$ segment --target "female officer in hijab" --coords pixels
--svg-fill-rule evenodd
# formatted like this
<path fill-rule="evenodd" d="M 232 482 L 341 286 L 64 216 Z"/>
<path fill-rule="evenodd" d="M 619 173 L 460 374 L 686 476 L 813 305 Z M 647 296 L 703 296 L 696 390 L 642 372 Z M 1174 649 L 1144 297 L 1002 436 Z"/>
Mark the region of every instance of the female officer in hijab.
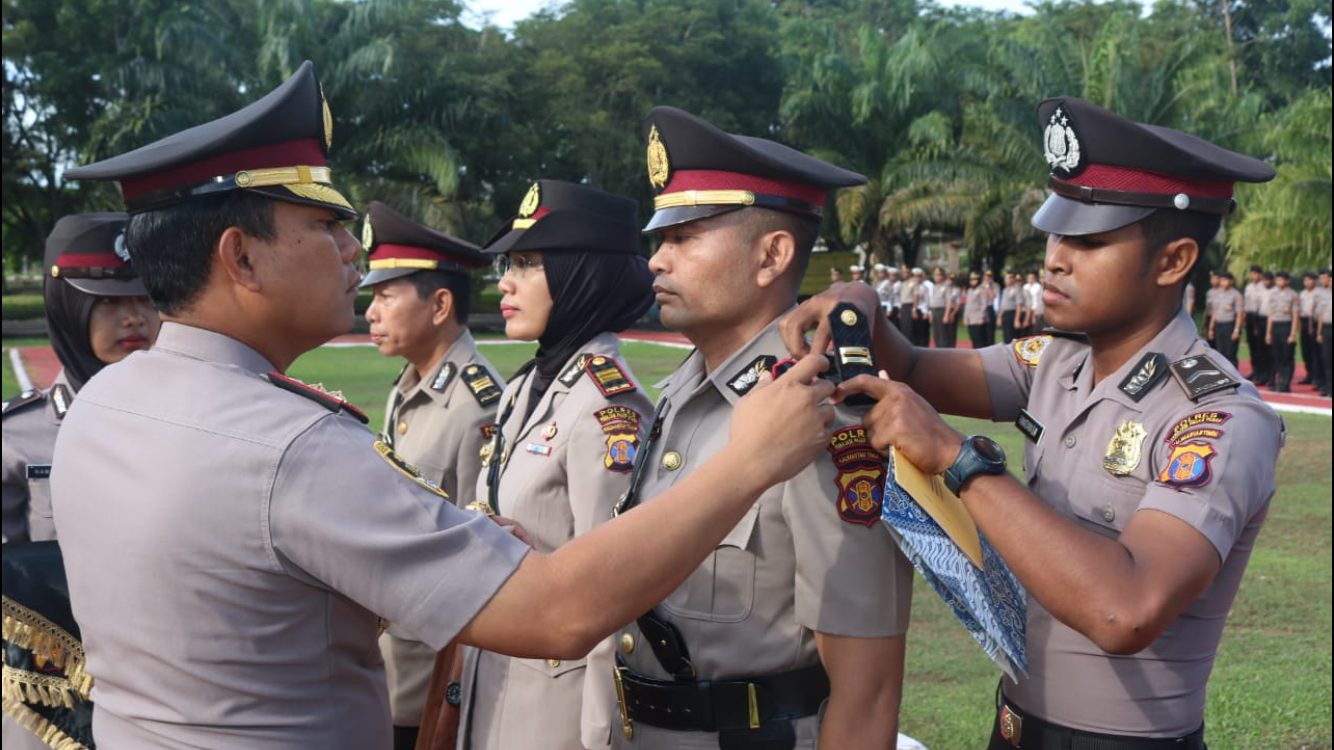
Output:
<path fill-rule="evenodd" d="M 610 517 L 613 506 L 627 487 L 639 442 L 646 437 L 652 405 L 620 356 L 616 333 L 629 327 L 651 307 L 653 276 L 639 250 L 635 203 L 629 199 L 561 181 L 541 180 L 530 189 L 517 216 L 485 250 L 497 256 L 507 337 L 540 342 L 538 352 L 510 381 L 499 402 L 496 434 L 484 452 L 476 502 L 523 525 L 537 550 L 551 551 Z M 541 747 L 556 750 L 606 747 L 615 701 L 610 640 L 580 660 L 522 659 L 471 650 L 466 661 L 461 733 L 472 750 Z"/>
<path fill-rule="evenodd" d="M 51 344 L 63 369 L 47 390 L 32 390 L 4 403 L 3 411 L 3 532 L 6 541 L 37 541 L 55 537 L 46 485 L 57 429 L 80 387 L 103 367 L 119 361 L 132 352 L 150 346 L 161 324 L 144 288 L 131 267 L 122 241 L 126 217 L 122 212 L 69 215 L 59 220 L 48 238 L 45 251 L 44 306 Z"/>
<path fill-rule="evenodd" d="M 151 345 L 159 328 L 159 316 L 149 301 L 146 290 L 129 265 L 122 234 L 128 217 L 122 213 L 68 215 L 59 220 L 48 238 L 45 251 L 44 306 L 51 344 L 63 369 L 47 390 L 31 390 L 3 403 L 3 446 L 0 455 L 3 478 L 3 532 L 5 543 L 55 539 L 48 483 L 57 430 L 79 389 L 103 367 Z M 91 705 L 83 694 L 69 697 L 74 707 L 55 711 L 46 703 L 7 699 L 2 726 L 3 743 L 6 748 L 47 748 L 39 736 L 64 737 L 79 743 L 91 742 Z M 62 655 L 62 671 L 52 673 L 49 662 L 39 675 L 29 670 L 28 646 L 9 643 L 10 599 L 10 571 L 6 568 L 6 647 L 10 651 L 4 668 L 6 684 L 41 682 L 59 686 L 72 668 L 70 653 Z M 50 571 L 36 566 L 35 558 L 27 558 L 34 566 L 24 572 L 42 575 Z M 18 544 L 5 552 L 26 555 L 29 545 Z M 29 627 L 44 632 L 45 621 L 26 622 Z M 40 648 L 35 637 L 30 645 L 35 655 Z M 53 612 L 46 612 L 59 625 L 64 622 Z M 24 600 L 27 605 L 37 607 L 39 603 Z"/>

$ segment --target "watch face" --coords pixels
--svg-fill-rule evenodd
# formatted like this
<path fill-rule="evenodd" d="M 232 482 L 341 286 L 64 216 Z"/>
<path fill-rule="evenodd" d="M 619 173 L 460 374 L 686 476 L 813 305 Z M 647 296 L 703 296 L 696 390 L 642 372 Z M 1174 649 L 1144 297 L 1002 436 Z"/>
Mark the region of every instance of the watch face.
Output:
<path fill-rule="evenodd" d="M 1005 454 L 999 445 L 993 441 L 981 436 L 975 436 L 971 441 L 972 448 L 983 458 L 989 462 L 994 463 L 1001 463 L 1005 461 Z"/>

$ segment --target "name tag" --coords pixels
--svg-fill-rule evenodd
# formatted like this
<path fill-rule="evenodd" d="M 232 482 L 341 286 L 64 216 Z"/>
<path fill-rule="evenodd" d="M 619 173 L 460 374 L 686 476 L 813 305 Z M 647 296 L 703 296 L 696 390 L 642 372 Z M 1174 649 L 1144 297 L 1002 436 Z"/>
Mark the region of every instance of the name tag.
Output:
<path fill-rule="evenodd" d="M 29 464 L 26 468 L 26 476 L 28 480 L 37 479 L 49 479 L 52 467 L 50 464 Z"/>
<path fill-rule="evenodd" d="M 1044 426 L 1039 422 L 1028 412 L 1024 409 L 1021 409 L 1015 423 L 1016 427 L 1032 442 L 1035 444 L 1039 443 L 1045 430 Z"/>

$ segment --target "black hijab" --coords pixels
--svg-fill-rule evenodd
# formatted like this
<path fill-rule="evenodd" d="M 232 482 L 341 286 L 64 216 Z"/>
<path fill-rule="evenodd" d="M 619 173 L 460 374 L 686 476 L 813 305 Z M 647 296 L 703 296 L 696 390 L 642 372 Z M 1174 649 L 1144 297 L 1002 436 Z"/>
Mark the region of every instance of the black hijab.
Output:
<path fill-rule="evenodd" d="M 539 339 L 539 348 L 535 357 L 520 368 L 516 378 L 531 370 L 535 371 L 529 400 L 524 409 L 525 420 L 559 374 L 567 361 L 594 337 L 603 332 L 619 332 L 628 328 L 650 308 L 653 302 L 652 287 L 654 275 L 648 268 L 647 260 L 638 254 L 558 250 L 542 251 L 544 269 L 553 305 L 545 330 Z"/>
<path fill-rule="evenodd" d="M 99 297 L 80 291 L 64 279 L 52 277 L 48 275 L 43 282 L 44 306 L 51 345 L 64 370 L 66 378 L 74 392 L 80 390 L 83 384 L 106 365 L 93 352 L 89 334 L 90 317 Z"/>

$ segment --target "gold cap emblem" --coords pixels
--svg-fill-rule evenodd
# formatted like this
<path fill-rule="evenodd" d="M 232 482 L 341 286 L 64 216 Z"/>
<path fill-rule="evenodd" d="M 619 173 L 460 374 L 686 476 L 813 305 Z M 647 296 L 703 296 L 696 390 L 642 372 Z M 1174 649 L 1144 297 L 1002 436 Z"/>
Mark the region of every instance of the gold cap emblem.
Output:
<path fill-rule="evenodd" d="M 541 198 L 541 192 L 539 183 L 534 183 L 526 194 L 519 208 L 519 215 L 522 217 L 529 217 L 533 215 L 540 206 Z"/>
<path fill-rule="evenodd" d="M 333 119 L 330 107 L 325 96 L 321 85 L 320 90 L 322 113 L 324 129 L 324 137 L 326 150 L 332 147 L 333 131 Z"/>
<path fill-rule="evenodd" d="M 374 232 L 369 212 L 364 218 L 361 236 L 361 243 L 364 249 L 369 251 L 374 243 Z"/>
<path fill-rule="evenodd" d="M 655 124 L 651 127 L 647 149 L 647 162 L 648 174 L 651 185 L 658 190 L 664 189 L 670 174 L 670 165 L 667 151 L 661 139 Z"/>

